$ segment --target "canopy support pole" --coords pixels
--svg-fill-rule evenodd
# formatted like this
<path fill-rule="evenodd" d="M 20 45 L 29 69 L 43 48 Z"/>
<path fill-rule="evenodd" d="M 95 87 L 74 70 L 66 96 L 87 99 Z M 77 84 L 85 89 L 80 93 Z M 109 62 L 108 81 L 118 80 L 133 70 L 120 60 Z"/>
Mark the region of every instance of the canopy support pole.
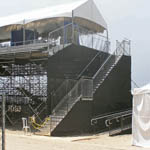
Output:
<path fill-rule="evenodd" d="M 74 11 L 72 9 L 72 43 L 74 43 Z"/>

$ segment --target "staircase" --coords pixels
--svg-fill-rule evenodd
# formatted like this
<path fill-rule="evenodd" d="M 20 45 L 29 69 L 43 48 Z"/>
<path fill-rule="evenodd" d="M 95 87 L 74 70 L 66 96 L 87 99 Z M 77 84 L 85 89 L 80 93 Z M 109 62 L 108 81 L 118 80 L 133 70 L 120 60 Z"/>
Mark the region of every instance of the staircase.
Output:
<path fill-rule="evenodd" d="M 96 91 L 101 85 L 105 80 L 112 70 L 117 64 L 123 55 L 124 54 L 124 50 L 123 45 L 124 45 L 124 41 L 122 41 L 115 51 L 107 58 L 99 69 L 93 77 L 92 80 L 93 78 L 93 95 Z"/>
<path fill-rule="evenodd" d="M 54 108 L 50 117 L 50 121 L 47 122 L 44 127 L 40 129 L 41 133 L 43 130 L 43 132 L 47 131 L 51 133 L 55 130 L 60 123 L 68 114 L 77 102 L 81 100 L 81 99 L 86 100 L 93 100 L 93 95 L 97 90 L 103 83 L 109 75 L 113 69 L 118 63 L 122 57 L 125 52 L 125 41 L 122 41 L 117 47 L 115 51 L 107 57 L 95 74 L 91 78 L 87 78 L 83 77 L 84 74 L 88 69 L 96 58 L 98 57 L 101 52 L 101 51 L 96 54 L 90 62 L 83 70 L 79 75 L 77 79 L 71 87 L 66 93 L 61 93 L 65 86 L 67 81 L 65 80 L 62 84 L 57 92 L 58 97 L 56 97 L 57 101 L 55 108 Z M 34 43 L 28 45 L 24 45 L 20 46 L 1 49 L 0 55 L 1 54 L 16 53 L 23 52 L 42 51 L 46 49 L 48 51 L 49 55 L 54 55 L 54 54 L 68 46 L 70 44 L 69 41 L 71 40 L 66 37 L 67 34 L 64 34 L 64 29 L 69 25 L 69 29 L 73 29 L 71 24 L 68 25 L 66 26 L 49 33 L 49 40 L 45 43 Z M 21 92 L 23 95 L 29 97 L 32 101 L 32 94 L 30 93 L 19 84 L 19 88 L 16 89 Z M 58 46 L 58 42 L 56 36 L 55 38 L 56 35 L 60 36 L 60 32 L 62 35 L 63 43 L 61 43 L 61 38 Z M 106 45 L 102 45 L 102 49 L 100 50 L 106 51 L 103 49 L 108 48 L 108 42 Z M 36 111 L 29 105 L 29 106 L 36 115 Z M 84 33 L 80 33 L 80 38 L 84 35 L 86 34 Z M 69 40 L 65 43 L 65 39 Z M 68 35 L 70 38 L 69 34 Z"/>
<path fill-rule="evenodd" d="M 117 65 L 119 61 L 122 57 L 124 54 L 124 50 L 125 52 L 123 45 L 124 45 L 124 41 L 122 41 L 113 53 L 109 55 L 109 56 L 104 62 L 92 78 L 93 79 L 87 79 L 83 77 L 80 78 L 73 87 L 61 100 L 58 104 L 53 111 L 51 116 L 50 117 L 50 121 L 46 124 L 49 124 L 44 128 L 40 130 L 46 130 L 47 127 L 48 129 L 50 124 L 50 133 L 52 133 L 64 118 L 66 117 L 73 107 L 79 100 L 84 99 L 88 97 L 88 100 L 92 100 L 93 99 L 93 95 L 96 91 L 102 84 L 115 66 Z M 92 86 L 91 85 L 92 82 L 93 87 L 90 94 L 89 95 L 89 91 L 88 90 L 88 94 L 84 94 L 87 92 L 85 88 L 85 86 L 83 86 L 83 83 L 86 83 L 86 87 Z M 89 67 L 93 60 L 85 67 L 87 68 Z M 82 74 L 84 72 L 83 70 Z M 94 58 L 96 58 L 95 56 Z"/>
<path fill-rule="evenodd" d="M 81 78 L 73 87 L 63 98 L 58 104 L 52 112 L 52 115 L 50 117 L 50 121 L 46 123 L 48 124 L 45 127 L 40 129 L 41 132 L 45 132 L 45 130 L 50 131 L 50 134 L 57 126 L 65 117 L 70 111 L 73 107 L 82 97 L 82 92 L 81 88 L 82 80 Z M 50 130 L 47 130 L 49 127 L 50 127 Z M 49 123 L 50 125 L 51 126 L 47 126 Z"/>

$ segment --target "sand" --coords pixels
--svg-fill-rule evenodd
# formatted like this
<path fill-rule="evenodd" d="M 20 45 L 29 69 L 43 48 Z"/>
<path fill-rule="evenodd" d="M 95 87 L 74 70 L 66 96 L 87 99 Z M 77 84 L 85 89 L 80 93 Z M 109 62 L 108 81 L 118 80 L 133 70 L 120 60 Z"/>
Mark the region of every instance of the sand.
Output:
<path fill-rule="evenodd" d="M 90 136 L 62 137 L 51 137 L 32 135 L 31 134 L 25 135 L 24 132 L 20 131 L 14 131 L 6 130 L 6 150 L 146 150 L 146 149 L 138 147 L 132 146 L 131 144 L 131 140 L 132 136 L 129 134 L 125 135 L 121 135 L 110 137 L 109 136 L 107 133 L 103 134 L 96 135 Z"/>

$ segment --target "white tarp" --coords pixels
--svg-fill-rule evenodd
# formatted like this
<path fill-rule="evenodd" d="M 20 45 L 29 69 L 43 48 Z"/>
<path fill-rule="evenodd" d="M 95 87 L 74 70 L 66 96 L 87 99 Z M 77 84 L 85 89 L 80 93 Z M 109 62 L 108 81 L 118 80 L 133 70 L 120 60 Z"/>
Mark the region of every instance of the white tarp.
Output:
<path fill-rule="evenodd" d="M 43 8 L 36 10 L 31 11 L 18 14 L 10 15 L 11 16 L 1 17 L 0 20 L 0 27 L 1 27 L 13 24 L 23 24 L 25 19 L 26 24 L 27 23 L 38 20 L 43 19 L 55 17 L 63 17 L 61 16 L 67 17 L 71 17 L 72 15 L 72 10 L 73 10 L 84 3 L 85 3 L 86 0 L 85 0 L 81 2 L 76 2 L 63 5 L 59 5 L 50 7 Z"/>
<path fill-rule="evenodd" d="M 132 91 L 133 97 L 133 112 L 132 129 L 133 141 L 133 145 L 137 146 L 146 147 L 150 148 L 150 84 L 149 84 L 145 86 L 144 87 L 135 89 Z"/>
<path fill-rule="evenodd" d="M 5 17 L 1 17 L 0 20 L 0 40 L 10 39 L 10 31 L 14 26 L 19 24 L 21 25 L 25 23 L 28 26 L 36 26 L 37 31 L 39 30 L 40 33 L 45 32 L 47 29 L 56 27 L 60 26 L 57 24 L 60 23 L 65 17 L 70 18 L 72 17 L 72 10 L 73 12 L 73 16 L 75 17 L 75 21 L 79 22 L 80 25 L 80 23 L 85 26 L 86 26 L 91 29 L 97 28 L 97 31 L 102 32 L 107 29 L 107 25 L 98 8 L 97 5 L 94 0 L 82 0 L 82 1 L 70 3 L 69 4 L 61 5 L 50 7 L 45 8 L 20 14 L 13 15 Z M 45 23 L 42 21 L 45 20 Z M 45 25 L 46 23 L 47 25 L 47 26 Z"/>

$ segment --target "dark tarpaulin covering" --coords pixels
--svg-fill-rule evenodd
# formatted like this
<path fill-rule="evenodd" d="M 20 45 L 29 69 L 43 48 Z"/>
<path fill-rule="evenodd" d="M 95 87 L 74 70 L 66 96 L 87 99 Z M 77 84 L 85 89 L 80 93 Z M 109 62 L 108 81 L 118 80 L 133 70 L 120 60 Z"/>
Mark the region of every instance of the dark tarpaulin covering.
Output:
<path fill-rule="evenodd" d="M 24 37 L 23 32 L 25 32 L 25 44 L 28 44 L 32 41 L 36 39 L 38 39 L 38 33 L 30 30 L 26 30 L 22 29 L 20 30 L 13 30 L 11 33 L 11 46 L 14 46 L 23 45 L 23 39 L 24 41 L 23 35 Z"/>

